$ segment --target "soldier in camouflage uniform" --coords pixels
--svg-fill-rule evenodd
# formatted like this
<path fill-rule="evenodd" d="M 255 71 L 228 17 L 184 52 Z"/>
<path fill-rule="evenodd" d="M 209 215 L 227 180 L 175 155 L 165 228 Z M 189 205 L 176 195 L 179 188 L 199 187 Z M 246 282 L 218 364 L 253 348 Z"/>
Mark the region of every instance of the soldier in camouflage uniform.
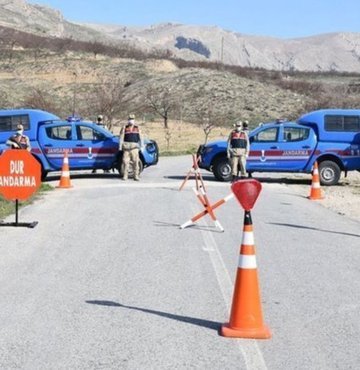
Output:
<path fill-rule="evenodd" d="M 130 113 L 127 125 L 122 128 L 120 134 L 120 141 L 121 149 L 123 152 L 123 180 L 127 180 L 128 176 L 130 161 L 132 161 L 134 168 L 134 180 L 139 182 L 139 174 L 140 170 L 139 163 L 140 160 L 139 155 L 139 151 L 142 146 L 142 142 L 141 133 L 139 127 L 135 123 L 135 115 Z"/>
<path fill-rule="evenodd" d="M 243 129 L 241 120 L 235 124 L 235 130 L 232 130 L 228 138 L 227 145 L 227 155 L 230 160 L 231 164 L 232 172 L 232 180 L 236 180 L 238 175 L 238 169 L 240 164 L 241 178 L 246 178 L 246 159 L 248 155 L 250 149 L 250 145 L 248 136 L 247 131 Z"/>

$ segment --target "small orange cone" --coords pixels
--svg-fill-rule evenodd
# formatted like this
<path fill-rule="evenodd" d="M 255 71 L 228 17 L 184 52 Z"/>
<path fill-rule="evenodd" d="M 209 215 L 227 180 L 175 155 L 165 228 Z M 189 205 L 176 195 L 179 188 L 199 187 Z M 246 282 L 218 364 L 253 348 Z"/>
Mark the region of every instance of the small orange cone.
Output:
<path fill-rule="evenodd" d="M 68 152 L 66 149 L 64 152 L 64 156 L 60 181 L 58 186 L 55 187 L 60 188 L 71 188 L 72 186 L 70 180 L 69 161 L 68 156 Z"/>
<path fill-rule="evenodd" d="M 319 175 L 318 166 L 317 162 L 315 161 L 314 165 L 313 172 L 311 187 L 311 193 L 310 191 L 309 199 L 314 200 L 319 200 L 324 199 L 324 198 L 321 191 Z"/>
<path fill-rule="evenodd" d="M 250 211 L 245 211 L 243 236 L 237 273 L 233 297 L 230 319 L 229 323 L 223 324 L 220 331 L 222 336 L 235 338 L 268 339 L 271 335 L 269 328 L 264 325 L 263 321 L 257 271 L 253 231 L 251 216 Z"/>

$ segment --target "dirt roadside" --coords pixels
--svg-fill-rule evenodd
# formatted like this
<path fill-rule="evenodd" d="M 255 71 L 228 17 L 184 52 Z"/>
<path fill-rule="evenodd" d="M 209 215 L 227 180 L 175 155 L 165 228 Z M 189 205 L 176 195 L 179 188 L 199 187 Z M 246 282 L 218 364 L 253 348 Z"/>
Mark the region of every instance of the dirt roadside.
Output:
<path fill-rule="evenodd" d="M 346 216 L 356 221 L 360 221 L 360 172 L 356 171 L 352 171 L 348 173 L 347 178 L 342 177 L 338 185 L 327 187 L 323 186 L 321 188 L 325 199 L 319 201 L 321 205 L 337 212 L 338 214 Z M 298 193 L 307 196 L 310 194 L 311 175 L 301 175 L 293 174 L 288 177 L 286 184 Z"/>

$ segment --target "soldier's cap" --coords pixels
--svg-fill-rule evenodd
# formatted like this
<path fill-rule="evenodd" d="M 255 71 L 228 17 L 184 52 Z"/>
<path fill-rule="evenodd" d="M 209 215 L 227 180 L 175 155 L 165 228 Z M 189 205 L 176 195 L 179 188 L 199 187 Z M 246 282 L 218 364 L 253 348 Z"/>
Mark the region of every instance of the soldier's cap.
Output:
<path fill-rule="evenodd" d="M 237 121 L 239 122 L 236 122 L 235 126 L 237 127 L 241 127 L 242 126 L 242 122 L 241 121 Z"/>
<path fill-rule="evenodd" d="M 100 120 L 104 119 L 103 118 L 103 115 L 98 115 L 97 119 Z"/>
<path fill-rule="evenodd" d="M 129 114 L 128 119 L 130 120 L 134 120 L 135 119 L 135 115 L 133 114 Z"/>
<path fill-rule="evenodd" d="M 18 124 L 17 126 L 17 130 L 24 130 L 24 128 L 22 124 Z"/>
<path fill-rule="evenodd" d="M 16 131 L 15 136 L 22 136 L 22 132 L 23 131 L 20 130 Z"/>
<path fill-rule="evenodd" d="M 243 122 L 243 127 L 248 127 L 249 122 L 246 120 Z"/>

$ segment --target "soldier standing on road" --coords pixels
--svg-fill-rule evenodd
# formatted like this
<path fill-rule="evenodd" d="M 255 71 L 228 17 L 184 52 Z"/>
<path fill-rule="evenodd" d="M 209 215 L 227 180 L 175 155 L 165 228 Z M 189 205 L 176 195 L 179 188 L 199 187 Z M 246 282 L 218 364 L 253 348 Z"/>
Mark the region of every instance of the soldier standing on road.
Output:
<path fill-rule="evenodd" d="M 239 166 L 240 166 L 241 178 L 246 178 L 246 159 L 248 155 L 250 149 L 250 145 L 248 136 L 247 131 L 244 130 L 241 121 L 236 123 L 234 131 L 233 129 L 228 137 L 227 146 L 227 157 L 230 159 L 232 171 L 232 181 L 236 180 L 238 173 Z"/>
<path fill-rule="evenodd" d="M 124 171 L 123 176 L 123 180 L 127 180 L 128 176 L 130 161 L 132 161 L 134 169 L 134 180 L 139 182 L 139 174 L 140 170 L 139 163 L 139 151 L 142 146 L 142 142 L 141 135 L 139 127 L 135 123 L 135 114 L 129 114 L 128 121 L 127 125 L 122 128 L 120 134 L 120 141 L 121 149 L 123 152 L 123 169 Z"/>
<path fill-rule="evenodd" d="M 22 124 L 18 124 L 16 133 L 9 138 L 6 142 L 6 145 L 10 146 L 13 149 L 25 149 L 30 152 L 31 151 L 31 147 L 29 137 L 23 134 L 24 129 Z"/>

